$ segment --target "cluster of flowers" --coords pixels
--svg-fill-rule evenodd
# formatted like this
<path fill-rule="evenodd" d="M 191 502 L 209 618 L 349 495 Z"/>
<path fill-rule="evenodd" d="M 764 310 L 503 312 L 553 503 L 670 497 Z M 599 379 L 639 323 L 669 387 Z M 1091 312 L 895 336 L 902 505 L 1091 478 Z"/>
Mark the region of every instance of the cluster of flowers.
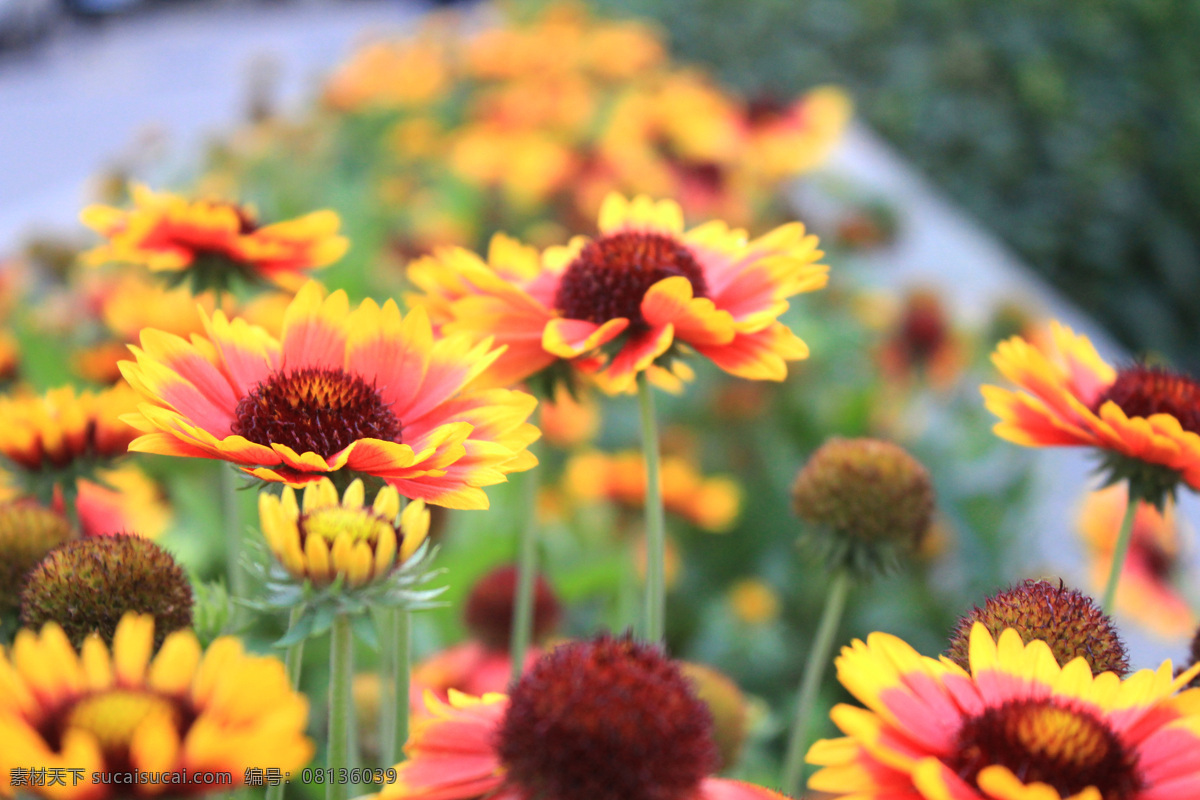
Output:
<path fill-rule="evenodd" d="M 703 477 L 685 458 L 660 459 L 654 387 L 681 393 L 701 370 L 778 384 L 810 348 L 793 330 L 790 304 L 829 280 L 816 237 L 797 222 L 766 226 L 768 189 L 816 163 L 846 120 L 844 99 L 823 89 L 789 107 L 734 100 L 664 61 L 660 44 L 638 25 L 590 22 L 576 9 L 554 9 L 531 23 L 460 40 L 434 25 L 413 40 L 368 46 L 329 81 L 324 100 L 345 130 L 386 130 L 393 202 L 435 217 L 464 197 L 447 180 L 475 188 L 477 231 L 408 228 L 406 247 L 439 246 L 406 264 L 404 284 L 380 304 L 311 279 L 348 254 L 339 215 L 327 209 L 267 225 L 242 204 L 131 188 L 129 206 L 93 205 L 81 217 L 105 241 L 81 259 L 101 271 L 42 310 L 79 335 L 73 368 L 107 389 L 17 389 L 0 399 L 7 493 L 0 511 L 0 792 L 102 800 L 117 790 L 90 777 L 118 771 L 194 775 L 300 770 L 316 756 L 301 671 L 304 644 L 329 633 L 328 729 L 321 745 L 333 774 L 353 764 L 355 742 L 396 776 L 378 791 L 381 800 L 768 800 L 801 790 L 805 762 L 820 766 L 808 786 L 848 800 L 1159 800 L 1200 795 L 1200 689 L 1188 689 L 1200 667 L 1134 672 L 1109 617 L 1120 589 L 1186 628 L 1194 624 L 1185 602 L 1165 592 L 1176 488 L 1200 488 L 1200 384 L 1160 367 L 1108 365 L 1086 339 L 1065 328 L 1004 339 L 992 361 L 1017 388 L 984 387 L 998 436 L 1024 446 L 1075 445 L 1096 449 L 1112 489 L 1089 516 L 1100 572 L 1109 574 L 1102 608 L 1061 584 L 1027 580 L 961 618 L 942 657 L 929 659 L 887 633 L 852 642 L 835 661 L 840 683 L 866 707 L 838 704 L 830 716 L 845 737 L 809 742 L 808 731 L 848 592 L 926 546 L 936 524 L 932 474 L 899 445 L 871 438 L 829 438 L 792 483 L 792 506 L 830 578 L 826 609 L 810 645 L 783 772 L 749 782 L 716 776 L 736 764 L 750 723 L 742 692 L 720 672 L 667 657 L 665 599 L 671 571 L 664 508 L 713 533 L 731 528 L 743 493 L 731 477 Z M 553 641 L 564 608 L 533 566 L 536 524 L 520 530 L 520 566 L 485 576 L 462 604 L 472 640 L 408 671 L 411 613 L 433 602 L 435 509 L 487 510 L 489 489 L 543 465 L 530 449 L 541 436 L 573 447 L 591 439 L 599 408 L 633 392 L 640 398 L 642 453 L 607 455 L 586 448 L 558 461 L 564 484 L 529 500 L 549 522 L 565 503 L 621 505 L 614 527 L 633 528 L 644 508 L 646 539 L 624 570 L 642 575 L 644 607 L 632 634 Z M 128 452 L 216 462 L 220 472 L 230 590 L 245 607 L 290 613 L 284 660 L 247 653 L 255 634 L 222 632 L 242 613 L 195 595 L 187 572 L 155 541 L 169 513 L 146 474 L 118 461 Z M 877 354 L 884 374 L 941 382 L 962 360 L 931 298 L 915 295 Z M 741 620 L 770 620 L 779 604 L 762 580 L 738 585 Z M 256 488 L 259 536 L 244 541 L 229 474 Z M 379 675 L 353 677 L 353 638 L 373 639 L 382 633 Z M 84 774 L 74 786 L 14 786 L 12 776 L 37 767 Z M 537 246 L 494 232 L 513 221 Z M 15 364 L 21 349 L 5 336 L 0 355 Z M 345 800 L 351 787 L 330 781 L 329 800 Z M 723 397 L 732 418 L 742 400 Z"/>

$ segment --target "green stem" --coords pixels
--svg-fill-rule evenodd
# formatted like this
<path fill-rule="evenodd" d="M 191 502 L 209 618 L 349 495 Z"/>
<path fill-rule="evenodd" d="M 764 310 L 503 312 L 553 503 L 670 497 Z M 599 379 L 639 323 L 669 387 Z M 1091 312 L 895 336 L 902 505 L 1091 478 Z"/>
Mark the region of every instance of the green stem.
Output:
<path fill-rule="evenodd" d="M 1135 484 L 1130 483 L 1128 489 L 1128 501 L 1116 542 L 1109 574 L 1103 596 L 1102 608 L 1105 613 L 1111 615 L 1115 612 L 1115 602 L 1117 590 L 1125 561 L 1131 544 L 1134 521 L 1138 507 L 1141 501 L 1141 494 L 1136 489 Z"/>
<path fill-rule="evenodd" d="M 520 476 L 523 483 L 523 515 L 518 533 L 518 543 L 517 582 L 510 641 L 511 681 L 515 683 L 521 677 L 534 626 L 534 600 L 537 569 L 537 503 L 539 476 L 536 468 Z"/>
<path fill-rule="evenodd" d="M 333 620 L 330 636 L 330 669 L 328 747 L 328 766 L 333 772 L 326 788 L 326 800 L 348 800 L 350 786 L 348 782 L 340 780 L 342 770 L 349 770 L 352 739 L 352 719 L 353 641 L 351 621 L 347 613 L 338 613 Z"/>
<path fill-rule="evenodd" d="M 234 471 L 231 466 L 222 461 L 217 461 L 219 485 L 219 499 L 226 542 L 227 572 L 230 594 L 234 599 L 244 599 L 246 595 L 246 577 L 241 567 L 241 557 L 243 533 Z"/>
<path fill-rule="evenodd" d="M 646 479 L 645 521 L 647 562 L 646 569 L 644 620 L 644 640 L 654 643 L 663 643 L 665 638 L 665 524 L 660 482 L 659 445 L 652 388 L 644 372 L 638 374 L 638 389 Z"/>
<path fill-rule="evenodd" d="M 379 759 L 383 768 L 390 766 L 389 760 L 396 747 L 396 701 L 397 697 L 396 676 L 395 614 L 399 612 L 393 608 L 382 608 L 378 613 L 377 620 L 380 642 L 380 659 L 378 669 L 380 685 L 380 702 L 378 722 L 379 738 Z"/>
<path fill-rule="evenodd" d="M 298 689 L 300 680 L 304 646 L 305 639 L 300 640 L 288 646 L 285 652 L 285 665 L 287 674 L 294 689 Z M 299 622 L 305 610 L 305 604 L 299 603 L 290 610 L 288 633 L 292 631 Z"/>
<path fill-rule="evenodd" d="M 294 689 L 298 690 L 304 645 L 304 640 L 302 639 L 287 647 L 285 654 L 285 667 L 290 683 Z M 265 800 L 283 800 L 285 789 L 285 783 L 267 785 Z M 304 613 L 304 603 L 299 603 L 291 609 L 288 628 L 289 634 L 295 627 Z"/>
<path fill-rule="evenodd" d="M 806 661 L 784 768 L 782 790 L 791 796 L 799 796 L 804 770 L 804 758 L 807 748 L 807 730 L 813 707 L 817 699 L 822 678 L 829 657 L 851 583 L 850 573 L 841 568 L 834 574 L 818 629 Z"/>
<path fill-rule="evenodd" d="M 408 740 L 410 712 L 411 654 L 411 611 L 405 608 L 397 608 L 390 611 L 392 627 L 390 642 L 393 649 L 390 660 L 395 669 L 390 690 L 384 694 L 392 706 L 383 712 L 390 715 L 388 732 L 391 736 L 390 746 L 383 750 L 384 768 L 400 763 L 405 760 L 404 747 Z"/>

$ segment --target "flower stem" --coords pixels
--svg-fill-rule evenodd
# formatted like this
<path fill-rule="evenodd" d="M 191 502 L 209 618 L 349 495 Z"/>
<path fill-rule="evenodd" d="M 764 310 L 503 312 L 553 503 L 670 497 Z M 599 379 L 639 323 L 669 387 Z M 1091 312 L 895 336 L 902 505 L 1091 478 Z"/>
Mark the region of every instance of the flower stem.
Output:
<path fill-rule="evenodd" d="M 539 475 L 536 468 L 520 476 L 524 491 L 522 517 L 518 537 L 517 582 L 509 650 L 511 667 L 510 678 L 514 683 L 520 679 L 531 640 L 534 620 L 534 593 L 537 569 L 537 505 L 539 482 Z"/>
<path fill-rule="evenodd" d="M 402 762 L 404 758 L 404 747 L 408 740 L 410 711 L 411 651 L 411 611 L 405 608 L 394 608 L 384 611 L 384 623 L 388 630 L 385 640 L 386 655 L 381 667 L 382 693 L 381 724 L 382 728 L 381 745 L 382 766 L 386 768 Z"/>
<path fill-rule="evenodd" d="M 246 595 L 246 577 L 241 567 L 242 539 L 243 535 L 234 470 L 224 462 L 216 461 L 219 483 L 219 500 L 221 508 L 222 522 L 225 531 L 227 572 L 230 594 L 234 599 L 244 599 Z"/>
<path fill-rule="evenodd" d="M 638 389 L 646 479 L 646 499 L 645 508 L 646 548 L 647 554 L 643 637 L 647 642 L 663 643 L 665 638 L 665 524 L 660 481 L 659 444 L 652 389 L 644 371 L 638 375 Z"/>
<path fill-rule="evenodd" d="M 304 645 L 304 640 L 302 639 L 287 646 L 285 653 L 285 667 L 290 682 L 293 688 L 298 690 Z M 265 796 L 267 800 L 283 800 L 286 785 L 282 782 L 268 785 Z M 289 633 L 295 628 L 303 614 L 305 608 L 303 603 L 299 603 L 291 609 L 288 629 Z"/>
<path fill-rule="evenodd" d="M 333 620 L 330 636 L 330 669 L 328 747 L 328 767 L 333 771 L 326 789 L 326 800 L 348 800 L 350 786 L 348 781 L 340 780 L 341 770 L 349 770 L 352 738 L 352 718 L 353 640 L 350 616 L 345 613 L 338 613 Z"/>
<path fill-rule="evenodd" d="M 783 791 L 792 796 L 799 796 L 804 769 L 804 757 L 806 752 L 808 723 L 819 689 L 851 583 L 849 571 L 840 568 L 833 576 L 820 622 L 806 661 L 783 773 Z"/>
<path fill-rule="evenodd" d="M 1136 489 L 1135 484 L 1130 483 L 1128 489 L 1128 501 L 1116 542 L 1109 574 L 1103 596 L 1102 609 L 1106 614 L 1112 615 L 1115 610 L 1115 602 L 1117 590 L 1125 561 L 1131 544 L 1134 521 L 1138 507 L 1141 502 L 1141 495 Z"/>

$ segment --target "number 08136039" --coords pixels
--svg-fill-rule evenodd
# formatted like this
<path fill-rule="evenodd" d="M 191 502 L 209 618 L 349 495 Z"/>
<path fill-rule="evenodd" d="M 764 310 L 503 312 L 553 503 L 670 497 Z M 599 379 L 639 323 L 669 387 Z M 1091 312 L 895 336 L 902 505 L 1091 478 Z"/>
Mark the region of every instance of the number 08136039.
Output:
<path fill-rule="evenodd" d="M 305 768 L 301 774 L 301 782 L 308 784 L 338 784 L 342 785 L 353 784 L 389 783 L 396 781 L 397 773 L 396 768 L 378 769 L 361 768 L 348 769 L 344 768 L 338 769 Z"/>

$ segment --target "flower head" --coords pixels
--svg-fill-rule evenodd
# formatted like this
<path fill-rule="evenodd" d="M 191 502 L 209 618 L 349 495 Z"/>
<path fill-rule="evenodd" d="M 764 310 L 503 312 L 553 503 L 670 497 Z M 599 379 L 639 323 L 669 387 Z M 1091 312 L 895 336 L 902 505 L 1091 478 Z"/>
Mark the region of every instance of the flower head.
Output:
<path fill-rule="evenodd" d="M 172 791 L 192 793 L 230 790 L 230 785 L 205 785 L 193 777 L 210 771 L 229 772 L 235 785 L 240 785 L 247 767 L 298 769 L 313 756 L 314 746 L 304 735 L 308 706 L 306 698 L 292 689 L 283 664 L 278 659 L 246 655 L 237 638 L 220 637 L 204 653 L 190 629 L 169 634 L 153 660 L 154 619 L 131 614 L 122 620 L 109 647 L 97 636 L 89 637 L 77 653 L 60 627 L 52 622 L 39 632 L 21 631 L 10 651 L 0 653 L 0 792 L 11 795 L 14 770 L 33 766 L 82 770 L 78 785 L 23 787 L 42 796 L 65 800 L 106 800 L 120 788 L 96 779 L 100 773 L 139 771 L 187 773 L 185 786 L 152 782 L 139 786 L 141 796 Z"/>
<path fill-rule="evenodd" d="M 106 643 L 111 643 L 120 622 L 128 611 L 149 614 L 155 621 L 157 647 L 170 632 L 191 626 L 193 599 L 190 581 L 171 555 L 150 540 L 132 534 L 115 534 L 70 541 L 50 552 L 28 575 L 21 596 L 21 622 L 24 627 L 39 629 L 48 622 L 58 623 L 74 646 L 79 646 L 94 632 Z"/>
<path fill-rule="evenodd" d="M 258 479 L 300 485 L 336 473 L 379 478 L 396 488 L 400 495 L 454 508 L 487 508 L 483 487 L 504 481 L 508 473 L 527 469 L 537 463 L 526 447 L 540 435 L 526 421 L 537 402 L 532 396 L 507 389 L 481 389 L 471 384 L 499 354 L 489 342 L 451 335 L 435 340 L 427 315 L 420 309 L 403 318 L 393 300 L 381 306 L 368 299 L 351 311 L 345 292 L 325 293 L 312 281 L 297 294 L 286 313 L 280 340 L 240 319 L 229 320 L 219 311 L 205 321 L 209 337 L 189 341 L 153 330 L 142 331 L 140 348 L 132 347 L 137 361 L 121 363 L 126 378 L 148 401 L 126 419 L 144 434 L 129 445 L 137 451 L 228 460 Z"/>
<path fill-rule="evenodd" d="M 1105 615 L 1091 598 L 1065 586 L 1061 581 L 1056 585 L 1047 581 L 1030 579 L 987 598 L 982 608 L 976 607 L 960 619 L 951 635 L 947 657 L 965 670 L 969 669 L 969 640 L 975 623 L 982 623 L 994 638 L 1007 628 L 1016 629 L 1024 643 L 1039 639 L 1048 645 L 1061 666 L 1078 657 L 1084 658 L 1095 674 L 1111 670 L 1123 677 L 1128 671 L 1128 660 L 1125 648 L 1111 619 Z"/>
<path fill-rule="evenodd" d="M 728 372 L 749 379 L 783 380 L 787 362 L 807 357 L 807 348 L 779 319 L 792 295 L 821 288 L 828 278 L 815 239 L 798 223 L 782 226 L 755 240 L 717 221 L 684 232 L 681 208 L 671 201 L 655 202 L 643 195 L 630 202 L 613 193 L 602 205 L 598 239 L 576 238 L 569 246 L 550 249 L 542 256 L 505 238 L 494 239 L 487 263 L 461 249 L 442 250 L 410 267 L 409 278 L 426 293 L 409 301 L 430 308 L 431 317 L 445 330 L 492 334 L 510 349 L 498 360 L 494 381 L 516 381 L 571 364 L 591 373 L 610 393 L 628 390 L 640 372 L 669 369 L 675 357 L 695 350 Z"/>
<path fill-rule="evenodd" d="M 62 512 L 46 508 L 30 500 L 0 503 L 0 616 L 9 616 L 18 608 L 20 594 L 27 576 L 48 552 L 73 537 L 71 523 Z"/>
<path fill-rule="evenodd" d="M 889 442 L 866 438 L 846 439 L 834 437 L 821 446 L 798 474 L 792 488 L 793 507 L 798 517 L 818 527 L 815 535 L 824 537 L 827 558 L 833 563 L 847 565 L 859 571 L 869 571 L 888 566 L 898 554 L 914 549 L 929 529 L 934 507 L 934 494 L 930 475 L 922 465 L 902 448 Z"/>
<path fill-rule="evenodd" d="M 194 288 L 226 288 L 233 275 L 297 289 L 307 271 L 328 265 L 342 257 L 348 247 L 348 240 L 336 234 L 341 221 L 333 211 L 319 211 L 294 219 L 260 227 L 250 210 L 225 201 L 193 200 L 167 193 L 158 194 L 137 183 L 130 188 L 135 206 L 129 211 L 101 205 L 88 206 L 81 214 L 82 221 L 109 241 L 86 254 L 89 263 L 119 262 L 141 264 L 153 271 L 173 273 L 180 279 L 191 277 Z"/>
<path fill-rule="evenodd" d="M 474 584 L 467 600 L 463 619 L 474 637 L 490 649 L 507 651 L 510 643 L 518 574 L 516 565 L 505 565 L 488 572 Z M 532 641 L 539 642 L 556 630 L 563 611 L 554 590 L 543 575 L 535 575 Z"/>
<path fill-rule="evenodd" d="M 388 485 L 380 490 L 371 506 L 364 505 L 365 490 L 362 480 L 354 480 L 346 490 L 340 502 L 332 481 L 323 478 L 306 485 L 301 506 L 292 487 L 285 487 L 280 498 L 266 491 L 259 494 L 260 519 L 264 535 L 272 552 L 295 579 L 311 581 L 315 586 L 327 586 L 340 576 L 350 589 L 383 579 L 412 556 L 425 540 L 429 529 L 429 513 L 423 501 L 417 500 L 400 511 L 399 493 Z"/>
<path fill-rule="evenodd" d="M 451 691 L 448 704 L 428 696 L 429 718 L 415 725 L 397 781 L 383 788 L 379 798 L 439 798 L 443 800 L 564 800 L 583 797 L 596 800 L 777 800 L 783 796 L 759 787 L 707 776 L 717 760 L 710 714 L 678 667 L 653 646 L 605 636 L 595 640 L 564 644 L 539 660 L 516 685 L 511 699 L 496 693 L 477 698 Z"/>
<path fill-rule="evenodd" d="M 55 389 L 40 397 L 19 395 L 0 397 L 0 417 L 7 423 L 0 427 L 0 452 L 12 465 L 18 485 L 48 502 L 56 486 L 64 483 L 73 490 L 76 479 L 88 475 L 108 461 L 126 453 L 129 444 L 137 435 L 137 431 L 121 420 L 121 415 L 135 409 L 136 395 L 123 383 L 98 393 L 87 391 L 77 393 L 71 386 Z"/>
<path fill-rule="evenodd" d="M 1181 552 L 1182 537 L 1175 504 L 1168 500 L 1161 511 L 1150 504 L 1140 501 L 1135 514 L 1129 547 L 1117 592 L 1115 609 L 1137 621 L 1140 625 L 1162 637 L 1173 638 L 1184 635 L 1196 628 L 1196 616 L 1175 580 L 1182 575 Z M 1078 524 L 1087 552 L 1092 583 L 1098 589 L 1102 587 L 1110 570 L 1120 524 L 1128 503 L 1127 485 L 1117 484 L 1089 493 L 1080 509 Z"/>
<path fill-rule="evenodd" d="M 1108 484 L 1128 478 L 1136 496 L 1161 508 L 1180 482 L 1200 490 L 1200 384 L 1186 375 L 1138 364 L 1118 370 L 1101 359 L 1090 340 L 1055 322 L 1051 330 L 1051 343 L 1040 349 L 1018 336 L 1000 343 L 991 359 L 1003 375 L 1018 386 L 1021 392 L 993 386 L 982 387 L 987 406 L 1000 420 L 993 430 L 1004 439 L 1026 446 L 1078 445 L 1095 447 L 1102 455 Z"/>
<path fill-rule="evenodd" d="M 868 708 L 838 704 L 830 715 L 847 738 L 819 741 L 809 750 L 808 761 L 825 767 L 810 778 L 810 788 L 846 798 L 905 798 L 937 800 L 1145 800 L 1196 796 L 1200 789 L 1200 763 L 1194 758 L 1200 744 L 1200 692 L 1176 693 L 1190 675 L 1173 681 L 1170 663 L 1122 679 L 1110 671 L 1095 675 L 1082 657 L 1060 666 L 1044 641 L 1034 640 L 1025 645 L 1016 631 L 1006 630 L 996 639 L 978 622 L 970 633 L 970 673 L 948 661 L 924 658 L 895 636 L 877 633 L 844 649 L 836 662 L 840 681 Z"/>

